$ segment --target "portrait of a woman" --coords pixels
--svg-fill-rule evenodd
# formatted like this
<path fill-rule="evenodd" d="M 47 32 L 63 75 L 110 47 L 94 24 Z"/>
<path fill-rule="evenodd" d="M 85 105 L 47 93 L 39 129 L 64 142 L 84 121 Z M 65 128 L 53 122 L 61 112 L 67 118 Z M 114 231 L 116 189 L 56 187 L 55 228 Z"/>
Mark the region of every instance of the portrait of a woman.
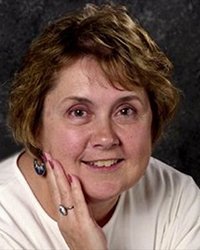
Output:
<path fill-rule="evenodd" d="M 23 150 L 1 162 L 0 171 L 0 249 L 36 249 L 109 250 L 179 249 L 195 250 L 200 249 L 200 191 L 193 179 L 162 162 L 152 157 L 152 149 L 175 114 L 179 101 L 179 91 L 171 81 L 172 64 L 158 46 L 136 20 L 129 15 L 125 7 L 112 4 L 98 5 L 87 4 L 84 8 L 72 13 L 68 13 L 49 25 L 32 43 L 19 70 L 16 74 L 11 89 L 9 103 L 9 124 L 16 140 L 24 146 Z"/>

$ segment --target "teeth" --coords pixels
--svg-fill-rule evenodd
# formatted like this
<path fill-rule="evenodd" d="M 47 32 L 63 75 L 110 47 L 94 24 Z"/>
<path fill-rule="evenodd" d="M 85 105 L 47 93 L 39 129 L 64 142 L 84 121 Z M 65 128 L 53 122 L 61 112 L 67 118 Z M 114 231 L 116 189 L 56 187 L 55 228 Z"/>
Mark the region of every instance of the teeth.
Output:
<path fill-rule="evenodd" d="M 99 167 L 109 167 L 117 163 L 119 161 L 117 160 L 98 160 L 100 161 L 88 162 L 89 165 Z"/>

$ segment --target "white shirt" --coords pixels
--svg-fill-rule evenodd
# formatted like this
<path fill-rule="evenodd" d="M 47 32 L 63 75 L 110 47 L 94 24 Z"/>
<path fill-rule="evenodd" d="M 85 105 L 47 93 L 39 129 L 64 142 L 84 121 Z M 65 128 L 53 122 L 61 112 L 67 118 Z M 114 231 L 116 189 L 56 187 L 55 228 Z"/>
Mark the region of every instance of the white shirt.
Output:
<path fill-rule="evenodd" d="M 200 250 L 200 190 L 194 182 L 191 177 L 183 174 L 158 160 L 151 158 L 149 165 L 145 174 L 136 185 L 121 195 L 115 211 L 111 219 L 103 228 L 107 238 L 109 250 L 148 250 L 152 249 L 163 250 Z M 20 171 L 16 165 L 18 154 L 0 163 L 0 250 L 19 249 L 29 249 L 54 250 L 69 249 L 63 238 L 55 221 L 47 215 L 40 205 Z"/>

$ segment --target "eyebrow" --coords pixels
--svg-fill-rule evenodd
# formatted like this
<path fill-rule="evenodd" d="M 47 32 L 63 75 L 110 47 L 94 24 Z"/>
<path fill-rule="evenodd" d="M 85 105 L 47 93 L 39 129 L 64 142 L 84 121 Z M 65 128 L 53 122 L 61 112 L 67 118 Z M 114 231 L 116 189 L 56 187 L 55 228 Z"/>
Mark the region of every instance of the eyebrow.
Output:
<path fill-rule="evenodd" d="M 130 95 L 129 95 L 121 97 L 119 99 L 118 98 L 114 104 L 115 105 L 122 102 L 126 102 L 130 101 L 135 100 L 141 103 L 141 105 L 145 106 L 145 104 L 141 99 L 141 98 L 136 95 L 132 94 Z M 92 101 L 84 97 L 74 96 L 70 96 L 65 98 L 60 102 L 64 103 L 63 102 L 70 100 L 76 101 L 80 103 L 86 103 L 92 105 L 93 103 Z"/>
<path fill-rule="evenodd" d="M 144 105 L 143 101 L 140 99 L 142 98 L 140 98 L 136 95 L 129 95 L 127 96 L 121 97 L 116 101 L 117 103 L 120 102 L 126 102 L 134 100 L 138 101 L 143 105 Z"/>
<path fill-rule="evenodd" d="M 81 103 L 85 103 L 92 104 L 92 103 L 93 102 L 88 99 L 84 97 L 72 96 L 64 98 L 61 102 L 62 102 L 62 103 L 69 100 L 73 100 Z"/>

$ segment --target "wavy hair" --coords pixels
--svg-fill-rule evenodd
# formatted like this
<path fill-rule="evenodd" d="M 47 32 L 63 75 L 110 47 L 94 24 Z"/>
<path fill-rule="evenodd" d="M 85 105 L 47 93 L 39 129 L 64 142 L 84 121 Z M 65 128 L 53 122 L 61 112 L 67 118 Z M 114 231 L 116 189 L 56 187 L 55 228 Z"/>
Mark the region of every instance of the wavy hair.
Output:
<path fill-rule="evenodd" d="M 174 116 L 179 100 L 179 91 L 171 82 L 172 64 L 166 56 L 148 34 L 135 19 L 130 17 L 125 7 L 111 4 L 97 6 L 92 4 L 87 4 L 84 8 L 75 12 L 68 13 L 56 21 L 51 23 L 32 43 L 24 58 L 22 66 L 15 76 L 10 94 L 9 107 L 9 124 L 17 141 L 21 143 L 34 155 L 39 157 L 41 152 L 37 145 L 37 133 L 40 128 L 42 117 L 43 103 L 46 95 L 55 85 L 55 75 L 63 67 L 71 64 L 80 57 L 89 55 L 94 57 L 97 61 L 110 82 L 113 86 L 117 83 L 127 90 L 132 90 L 135 85 L 142 87 L 146 90 L 149 98 L 153 115 L 152 128 L 152 143 L 155 143 L 162 133 L 165 127 Z"/>

